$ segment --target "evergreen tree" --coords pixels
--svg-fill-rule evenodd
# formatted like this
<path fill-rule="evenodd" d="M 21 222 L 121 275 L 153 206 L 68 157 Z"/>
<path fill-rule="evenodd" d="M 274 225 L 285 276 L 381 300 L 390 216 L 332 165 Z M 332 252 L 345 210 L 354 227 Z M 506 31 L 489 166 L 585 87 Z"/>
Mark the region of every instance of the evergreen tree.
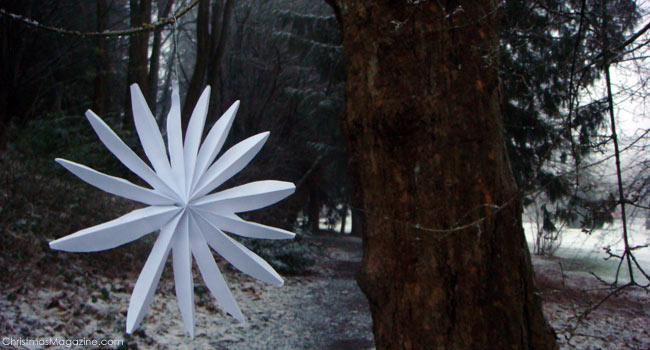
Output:
<path fill-rule="evenodd" d="M 499 56 L 504 99 L 502 105 L 508 150 L 517 184 L 528 188 L 524 204 L 529 204 L 542 190 L 546 199 L 555 204 L 555 209 L 545 212 L 554 219 L 561 219 L 584 225 L 598 225 L 611 218 L 604 208 L 608 206 L 607 193 L 598 199 L 585 194 L 593 183 L 593 174 L 581 168 L 582 161 L 592 152 L 603 148 L 603 140 L 599 133 L 607 119 L 605 99 L 587 100 L 583 103 L 580 94 L 597 82 L 601 72 L 599 53 L 604 34 L 611 43 L 621 43 L 638 18 L 635 2 L 631 0 L 604 1 L 598 0 L 578 0 L 568 1 L 545 0 L 536 2 L 506 1 L 502 9 Z M 605 34 L 602 30 L 603 10 L 610 16 Z M 544 222 L 551 222 L 550 216 Z M 553 226 L 545 225 L 549 230 Z"/>
<path fill-rule="evenodd" d="M 288 53 L 294 63 L 290 70 L 303 77 L 298 83 L 285 89 L 284 95 L 299 102 L 296 111 L 306 123 L 307 131 L 300 134 L 313 156 L 302 160 L 306 169 L 315 168 L 302 179 L 309 196 L 305 209 L 312 232 L 317 232 L 322 208 L 326 206 L 329 221 L 344 220 L 341 207 L 345 207 L 350 201 L 351 191 L 345 142 L 341 132 L 344 98 L 345 73 L 343 63 L 343 48 L 336 18 L 330 13 L 313 5 L 276 10 L 276 15 L 280 19 L 281 29 L 275 34 L 288 41 Z"/>
<path fill-rule="evenodd" d="M 255 130 L 271 130 L 268 145 L 241 177 L 253 176 L 261 168 L 297 184 L 296 194 L 266 213 L 260 220 L 282 226 L 294 226 L 300 211 L 306 215 L 311 212 L 312 230 L 318 230 L 318 214 L 323 206 L 333 208 L 349 202 L 350 189 L 344 140 L 340 131 L 344 102 L 344 72 L 341 40 L 336 20 L 327 5 L 304 1 L 274 1 L 265 3 L 241 1 L 236 3 L 231 31 L 232 35 L 224 56 L 222 73 L 216 88 L 219 94 L 216 111 L 223 110 L 236 99 L 242 100 L 236 123 L 233 127 L 233 142 Z M 281 219 L 286 222 L 274 222 Z"/>

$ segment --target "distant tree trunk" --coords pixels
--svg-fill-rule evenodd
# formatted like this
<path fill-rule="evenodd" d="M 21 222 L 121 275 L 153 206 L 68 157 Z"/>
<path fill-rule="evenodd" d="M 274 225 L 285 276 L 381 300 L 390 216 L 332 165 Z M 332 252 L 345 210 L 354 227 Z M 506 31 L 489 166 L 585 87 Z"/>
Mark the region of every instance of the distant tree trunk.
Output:
<path fill-rule="evenodd" d="M 167 70 L 165 78 L 162 89 L 161 103 L 157 107 L 156 112 L 156 116 L 158 116 L 162 113 L 164 113 L 168 111 L 171 105 L 171 87 L 172 79 L 178 79 L 172 77 L 173 69 L 174 64 L 176 64 L 174 55 L 167 60 Z"/>
<path fill-rule="evenodd" d="M 197 53 L 195 67 L 189 85 L 188 90 L 183 109 L 183 127 L 185 128 L 189 117 L 204 88 L 205 83 L 212 86 L 211 97 L 211 110 L 219 107 L 215 104 L 218 93 L 217 84 L 219 76 L 220 66 L 220 62 L 223 56 L 228 35 L 232 19 L 233 5 L 233 1 L 229 0 L 216 0 L 210 11 L 210 1 L 202 0 L 199 4 L 197 23 Z"/>
<path fill-rule="evenodd" d="M 14 76 L 12 60 L 13 56 L 12 48 L 10 46 L 10 37 L 12 30 L 15 25 L 9 18 L 3 17 L 0 20 L 0 59 L 2 63 L 0 65 L 0 148 L 0 154 L 4 153 L 7 147 L 9 130 L 11 121 L 11 114 L 9 106 L 10 93 L 14 80 Z"/>
<path fill-rule="evenodd" d="M 319 197 L 318 189 L 312 189 L 309 200 L 308 207 L 308 220 L 312 234 L 318 234 L 320 231 L 319 225 L 320 223 L 320 219 L 321 201 Z"/>
<path fill-rule="evenodd" d="M 125 106 L 125 117 L 123 127 L 132 125 L 130 90 L 129 86 L 134 83 L 138 84 L 145 94 L 148 90 L 148 48 L 149 32 L 142 33 L 129 36 L 129 58 L 127 70 L 127 84 Z M 130 23 L 131 27 L 139 27 L 151 23 L 151 0 L 130 0 Z"/>
<path fill-rule="evenodd" d="M 27 122 L 30 111 L 40 108 L 35 106 L 39 101 L 35 95 L 41 81 L 39 76 L 27 80 L 26 76 L 30 70 L 30 57 L 40 34 L 6 16 L 0 16 L 0 153 L 5 153 L 9 139 L 9 133 L 12 121 L 16 118 L 16 122 L 23 125 Z M 12 13 L 21 14 L 28 18 L 39 18 L 41 12 L 49 8 L 35 2 L 27 1 L 4 1 L 1 6 L 4 10 Z M 46 68 L 54 70 L 52 66 Z"/>
<path fill-rule="evenodd" d="M 339 232 L 341 235 L 345 234 L 346 224 L 348 207 L 345 205 L 344 205 L 341 210 L 340 213 L 341 220 L 341 224 Z"/>
<path fill-rule="evenodd" d="M 211 111 L 208 122 L 214 122 L 219 115 L 215 110 L 220 107 L 218 99 L 220 93 L 218 86 L 221 69 L 221 61 L 224 54 L 227 41 L 229 34 L 232 21 L 233 1 L 229 0 L 224 0 L 222 8 L 218 8 L 221 1 L 215 1 L 212 12 L 212 27 L 210 53 L 210 63 L 207 70 L 207 84 L 212 87 L 210 101 Z"/>
<path fill-rule="evenodd" d="M 353 191 L 352 195 L 351 212 L 351 235 L 363 238 L 364 222 L 365 212 L 360 208 L 364 207 L 362 189 L 363 184 L 361 179 L 358 175 L 358 171 L 353 170 L 359 166 L 356 162 L 355 158 L 350 155 L 349 158 L 348 165 L 351 170 L 352 174 L 351 178 Z M 346 121 L 343 119 L 343 128 L 345 132 L 346 127 L 345 125 Z"/>
<path fill-rule="evenodd" d="M 345 0 L 331 1 L 342 24 L 348 76 L 345 130 L 361 188 L 361 201 L 365 215 L 363 235 L 364 253 L 358 281 L 369 302 L 373 319 L 373 331 L 378 349 L 557 349 L 554 334 L 543 316 L 540 299 L 535 293 L 532 266 L 521 222 L 522 209 L 506 155 L 499 104 L 498 64 L 495 60 L 498 42 L 496 11 L 498 0 L 447 1 L 445 7 L 434 1 L 410 2 Z"/>
<path fill-rule="evenodd" d="M 95 41 L 96 65 L 96 74 L 94 80 L 93 103 L 93 110 L 100 115 L 104 115 L 106 112 L 106 91 L 108 79 L 107 73 L 109 70 L 109 66 L 108 55 L 106 47 L 106 39 L 102 37 L 97 37 Z M 108 8 L 106 0 L 97 0 L 96 6 L 97 28 L 96 28 L 98 32 L 102 32 L 107 29 L 108 15 Z"/>
<path fill-rule="evenodd" d="M 189 84 L 182 112 L 182 126 L 185 131 L 190 117 L 195 105 L 199 98 L 204 86 L 209 58 L 210 36 L 209 26 L 210 4 L 210 0 L 200 0 L 198 6 L 198 12 L 196 25 L 197 37 L 197 42 L 196 59 L 193 72 Z"/>
<path fill-rule="evenodd" d="M 149 61 L 149 72 L 147 84 L 148 86 L 147 96 L 152 108 L 157 105 L 157 95 L 159 78 L 160 60 L 160 54 L 162 43 L 162 27 L 154 32 L 154 36 L 153 40 L 151 53 Z M 167 0 L 165 1 L 159 1 L 158 18 L 167 18 L 171 10 L 173 4 L 173 0 Z M 160 7 L 163 2 L 164 6 Z"/>
<path fill-rule="evenodd" d="M 360 237 L 362 236 L 363 226 L 363 214 L 360 210 L 353 208 L 351 210 L 351 235 Z"/>
<path fill-rule="evenodd" d="M 306 215 L 309 228 L 312 234 L 318 234 L 320 231 L 320 214 L 323 202 L 320 189 L 321 175 L 322 174 L 320 166 L 316 165 L 306 177 L 304 185 L 308 194 L 307 209 Z"/>
<path fill-rule="evenodd" d="M 7 147 L 9 130 L 10 126 L 10 117 L 8 105 L 8 86 L 3 86 L 6 84 L 0 84 L 0 102 L 0 154 L 4 153 Z"/>

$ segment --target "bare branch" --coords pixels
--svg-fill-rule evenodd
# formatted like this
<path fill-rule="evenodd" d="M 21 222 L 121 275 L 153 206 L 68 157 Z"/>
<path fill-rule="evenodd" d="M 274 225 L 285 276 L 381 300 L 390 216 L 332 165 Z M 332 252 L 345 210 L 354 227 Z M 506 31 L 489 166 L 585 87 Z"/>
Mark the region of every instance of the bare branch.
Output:
<path fill-rule="evenodd" d="M 36 21 L 23 16 L 8 12 L 1 8 L 0 9 L 0 15 L 38 29 L 54 32 L 63 35 L 83 37 L 116 37 L 127 36 L 156 30 L 170 24 L 174 24 L 176 20 L 184 15 L 196 5 L 200 0 L 194 0 L 186 6 L 180 9 L 173 15 L 167 18 L 159 18 L 156 22 L 140 26 L 122 30 L 110 30 L 99 32 L 83 32 L 75 30 L 70 30 L 42 24 Z"/>

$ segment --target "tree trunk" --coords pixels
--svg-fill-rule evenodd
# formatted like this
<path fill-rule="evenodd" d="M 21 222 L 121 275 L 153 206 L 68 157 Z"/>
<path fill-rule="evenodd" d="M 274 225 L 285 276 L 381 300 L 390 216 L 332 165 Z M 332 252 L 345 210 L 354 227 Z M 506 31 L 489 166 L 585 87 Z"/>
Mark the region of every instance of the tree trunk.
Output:
<path fill-rule="evenodd" d="M 16 70 L 12 69 L 14 67 L 15 53 L 10 39 L 18 37 L 15 31 L 16 23 L 13 23 L 10 18 L 2 17 L 0 20 L 0 107 L 0 155 L 6 151 L 12 114 L 9 103 L 11 99 L 10 95 L 13 90 L 15 78 Z M 7 10 L 11 11 L 14 9 L 8 8 Z"/>
<path fill-rule="evenodd" d="M 308 206 L 308 221 L 310 226 L 311 232 L 314 236 L 320 232 L 319 223 L 320 216 L 321 202 L 319 197 L 318 189 L 313 189 L 310 195 Z"/>
<path fill-rule="evenodd" d="M 147 84 L 148 88 L 147 94 L 148 100 L 155 116 L 157 116 L 156 110 L 157 102 L 157 95 L 159 78 L 160 60 L 160 54 L 162 43 L 162 27 L 154 32 L 154 36 L 153 40 L 151 53 L 149 61 L 149 71 Z M 167 18 L 171 10 L 173 4 L 173 0 L 166 0 L 161 8 L 162 1 L 159 1 L 158 6 L 158 18 Z"/>
<path fill-rule="evenodd" d="M 497 0 L 447 1 L 447 8 L 434 1 L 411 2 L 339 0 L 333 4 L 342 24 L 348 76 L 345 129 L 358 181 L 364 218 L 364 253 L 358 282 L 369 301 L 373 319 L 373 331 L 378 349 L 557 349 L 554 334 L 543 316 L 540 299 L 535 293 L 532 266 L 521 222 L 522 209 L 506 155 L 499 104 L 499 84 L 497 76 Z"/>
<path fill-rule="evenodd" d="M 209 28 L 210 0 L 200 0 L 198 6 L 198 12 L 196 25 L 197 37 L 197 51 L 194 69 L 190 80 L 182 112 L 182 125 L 184 131 L 187 127 L 191 114 L 204 88 L 207 68 L 209 57 L 210 33 Z"/>
<path fill-rule="evenodd" d="M 6 151 L 8 142 L 8 138 L 11 120 L 10 116 L 9 107 L 9 97 L 8 99 L 9 92 L 8 86 L 3 86 L 6 84 L 0 84 L 0 93 L 0 154 L 2 154 Z"/>
<path fill-rule="evenodd" d="M 100 36 L 95 39 L 96 69 L 96 74 L 94 80 L 93 103 L 93 110 L 100 115 L 105 115 L 106 111 L 106 87 L 107 89 L 109 66 L 108 55 L 106 47 L 106 39 Z M 96 4 L 97 28 L 97 32 L 102 32 L 107 29 L 108 15 L 108 8 L 106 0 L 98 0 Z"/>
<path fill-rule="evenodd" d="M 127 84 L 125 106 L 125 118 L 123 122 L 123 128 L 132 125 L 131 110 L 130 85 L 134 83 L 138 84 L 141 90 L 145 93 L 148 91 L 147 83 L 148 79 L 148 48 L 149 32 L 145 32 L 129 36 L 129 58 L 127 70 Z M 139 27 L 151 23 L 151 0 L 130 0 L 130 23 L 131 27 Z M 148 101 L 150 105 L 152 101 Z"/>
<path fill-rule="evenodd" d="M 172 79 L 177 79 L 177 77 L 173 77 L 172 74 L 174 69 L 175 59 L 174 55 L 171 55 L 168 60 L 166 66 L 167 66 L 167 70 L 162 89 L 161 103 L 157 107 L 157 115 L 165 115 L 169 110 L 171 106 L 171 93 Z M 166 118 L 158 118 L 159 126 L 165 123 L 161 123 Z"/>
<path fill-rule="evenodd" d="M 352 207 L 351 214 L 351 235 L 360 237 L 361 235 L 362 237 L 363 227 L 363 214 L 360 210 L 353 208 Z"/>
<path fill-rule="evenodd" d="M 212 87 L 210 99 L 210 112 L 208 116 L 208 125 L 219 115 L 213 111 L 219 109 L 216 99 L 218 92 L 217 84 L 220 70 L 220 62 L 225 50 L 225 46 L 231 24 L 233 8 L 233 0 L 218 0 L 214 2 L 210 11 L 210 1 L 201 0 L 199 4 L 197 23 L 197 53 L 195 67 L 189 85 L 183 111 L 183 125 L 184 129 L 189 117 L 204 88 L 205 82 Z"/>
<path fill-rule="evenodd" d="M 207 70 L 207 84 L 212 86 L 210 101 L 210 108 L 211 112 L 208 116 L 208 123 L 213 123 L 220 116 L 219 109 L 222 101 L 218 98 L 222 92 L 218 87 L 221 70 L 221 61 L 225 51 L 226 44 L 229 34 L 232 21 L 232 15 L 234 5 L 232 0 L 225 0 L 222 8 L 217 11 L 217 4 L 220 2 L 215 2 L 212 15 L 212 26 L 210 56 L 210 63 Z M 230 104 L 235 101 L 229 101 Z"/>
<path fill-rule="evenodd" d="M 344 205 L 340 212 L 341 222 L 340 231 L 339 229 L 339 234 L 343 235 L 345 234 L 347 215 L 348 207 L 345 205 Z"/>

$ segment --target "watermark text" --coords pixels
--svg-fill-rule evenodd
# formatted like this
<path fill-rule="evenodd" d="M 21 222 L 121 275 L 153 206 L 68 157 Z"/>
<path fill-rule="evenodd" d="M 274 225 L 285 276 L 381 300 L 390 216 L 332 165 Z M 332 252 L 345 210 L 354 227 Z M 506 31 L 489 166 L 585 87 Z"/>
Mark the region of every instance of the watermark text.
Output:
<path fill-rule="evenodd" d="M 100 339 L 78 338 L 48 337 L 21 337 L 3 336 L 0 340 L 0 345 L 4 346 L 23 347 L 47 347 L 51 346 L 60 347 L 68 347 L 66 348 L 86 346 L 101 347 L 105 346 L 112 347 L 123 345 L 124 341 L 117 339 Z"/>

